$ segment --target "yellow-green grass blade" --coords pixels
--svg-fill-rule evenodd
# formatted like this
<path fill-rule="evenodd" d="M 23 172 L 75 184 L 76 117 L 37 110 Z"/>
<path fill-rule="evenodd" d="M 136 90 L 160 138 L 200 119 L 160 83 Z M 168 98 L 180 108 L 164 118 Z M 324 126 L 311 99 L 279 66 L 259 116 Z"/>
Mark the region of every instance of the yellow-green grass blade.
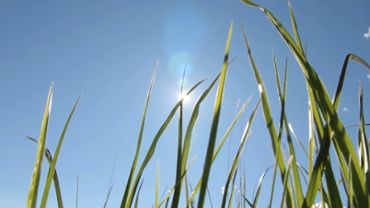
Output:
<path fill-rule="evenodd" d="M 59 180 L 56 168 L 54 173 L 53 180 L 55 189 L 56 199 L 57 197 L 58 208 L 64 208 L 63 203 L 61 191 Z M 48 148 L 45 148 L 45 152 L 44 154 L 50 165 L 51 161 L 52 163 L 53 157 Z M 32 137 L 27 136 L 26 138 L 38 144 L 38 141 Z"/>
<path fill-rule="evenodd" d="M 274 166 L 273 175 L 272 184 L 270 194 L 270 196 L 268 208 L 271 208 L 272 207 L 272 203 L 274 194 L 275 186 L 277 171 L 278 164 L 277 163 L 277 158 L 275 158 Z"/>
<path fill-rule="evenodd" d="M 233 197 L 235 189 L 235 185 L 236 177 L 238 170 L 239 169 L 236 169 L 233 175 L 232 180 L 231 191 L 228 203 L 228 208 L 232 208 L 233 207 L 232 200 L 233 202 Z"/>
<path fill-rule="evenodd" d="M 214 161 L 220 151 L 226 140 L 229 136 L 232 130 L 240 117 L 246 108 L 251 99 L 251 97 L 249 97 L 245 103 L 242 106 L 237 114 L 234 118 L 230 125 L 228 127 L 221 139 L 214 152 L 212 157 L 212 161 Z M 202 179 L 202 176 L 198 181 L 196 186 L 192 192 L 188 200 L 187 201 L 187 205 L 191 204 L 193 201 L 200 188 Z"/>
<path fill-rule="evenodd" d="M 225 52 L 224 62 L 221 71 L 220 81 L 218 86 L 214 108 L 213 112 L 213 116 L 210 135 L 207 150 L 203 169 L 201 186 L 199 195 L 198 204 L 197 208 L 203 208 L 206 195 L 207 186 L 212 164 L 212 158 L 217 135 L 218 126 L 221 109 L 221 105 L 222 101 L 225 82 L 228 63 L 230 45 L 232 33 L 232 24 L 231 22 L 229 29 L 228 35 Z"/>
<path fill-rule="evenodd" d="M 302 53 L 304 56 L 305 54 L 305 53 L 303 49 L 300 37 L 298 30 L 298 29 L 295 16 L 294 13 L 293 8 L 292 8 L 290 0 L 288 0 L 288 5 L 290 14 L 292 29 L 293 27 L 293 31 L 295 38 L 296 43 L 298 48 Z"/>
<path fill-rule="evenodd" d="M 245 44 L 247 51 L 249 60 L 257 82 L 261 98 L 263 111 L 266 125 L 268 129 L 270 136 L 274 154 L 277 159 L 281 175 L 281 179 L 284 180 L 285 172 L 286 168 L 285 167 L 284 160 L 280 144 L 273 121 L 270 109 L 269 104 L 267 93 L 262 78 L 256 65 L 253 58 L 250 46 L 247 39 L 245 32 L 243 30 L 243 35 Z M 293 205 L 292 199 L 293 199 L 292 193 L 290 188 L 288 185 L 288 194 L 286 198 L 288 207 L 292 207 Z"/>
<path fill-rule="evenodd" d="M 242 135 L 240 144 L 236 154 L 233 160 L 233 162 L 230 170 L 224 187 L 225 187 L 225 192 L 224 190 L 223 198 L 221 206 L 221 208 L 225 208 L 228 194 L 229 186 L 231 182 L 233 179 L 231 178 L 235 177 L 235 173 L 243 150 L 246 142 L 249 135 L 250 128 L 254 118 L 254 116 L 259 106 L 260 102 L 259 100 L 258 102 L 254 108 L 248 120 L 244 129 L 243 135 Z"/>
<path fill-rule="evenodd" d="M 126 185 L 124 194 L 122 199 L 122 203 L 127 201 L 127 199 L 129 192 L 131 188 L 132 182 L 136 168 L 139 155 L 141 147 L 142 140 L 145 124 L 146 116 L 149 103 L 153 87 L 156 77 L 156 69 L 155 69 L 152 76 L 147 93 L 146 97 L 143 111 L 141 120 L 141 124 L 138 137 L 136 149 L 129 176 Z"/>
<path fill-rule="evenodd" d="M 51 111 L 51 107 L 53 92 L 53 86 L 51 86 L 49 90 L 48 96 L 43 116 L 38 143 L 36 158 L 32 175 L 32 178 L 27 200 L 27 206 L 28 208 L 32 208 L 36 207 L 38 191 L 41 172 L 42 165 L 43 155 L 45 151 L 46 138 L 48 125 L 50 112 Z"/>
<path fill-rule="evenodd" d="M 265 8 L 248 0 L 243 0 L 245 3 L 258 8 L 265 13 L 268 18 L 278 31 L 292 52 L 301 68 L 306 78 L 307 83 L 310 87 L 314 96 L 314 100 L 318 105 L 322 113 L 323 117 L 329 126 L 329 131 L 334 134 L 333 140 L 336 152 L 340 160 L 348 161 L 348 157 L 352 156 L 354 171 L 352 175 L 356 193 L 355 195 L 359 200 L 361 204 L 368 205 L 369 203 L 365 193 L 365 187 L 364 174 L 361 170 L 358 159 L 356 155 L 355 150 L 341 120 L 338 115 L 330 100 L 328 93 L 316 72 L 308 62 L 301 51 L 300 51 L 290 35 L 287 31 L 271 12 Z M 342 161 L 339 161 L 342 169 L 346 168 Z"/>
<path fill-rule="evenodd" d="M 126 207 L 124 208 L 128 208 L 131 207 L 133 196 L 136 193 L 138 184 L 144 170 L 151 159 L 155 151 L 158 142 L 161 136 L 166 129 L 172 119 L 180 106 L 182 101 L 178 101 L 176 105 L 175 105 L 162 125 L 158 131 L 153 139 L 151 144 L 144 158 L 143 162 L 142 162 L 134 180 L 132 189 L 129 191 L 127 199 L 121 203 L 121 208 Z M 201 81 L 195 84 L 187 93 L 187 95 L 188 95 L 200 85 L 204 80 L 201 80 Z"/>
<path fill-rule="evenodd" d="M 158 201 L 159 189 L 159 166 L 157 162 L 156 171 L 156 176 L 155 191 L 155 204 L 154 208 L 158 208 L 159 207 L 158 205 L 159 203 L 158 204 L 159 199 Z"/>
<path fill-rule="evenodd" d="M 54 154 L 54 156 L 50 164 L 44 189 L 41 201 L 40 207 L 46 207 L 47 202 L 51 184 L 53 179 L 58 158 L 64 139 L 66 133 L 69 126 L 71 120 L 79 102 L 80 98 L 80 96 L 75 103 L 71 111 L 65 124 L 58 142 L 58 144 Z"/>

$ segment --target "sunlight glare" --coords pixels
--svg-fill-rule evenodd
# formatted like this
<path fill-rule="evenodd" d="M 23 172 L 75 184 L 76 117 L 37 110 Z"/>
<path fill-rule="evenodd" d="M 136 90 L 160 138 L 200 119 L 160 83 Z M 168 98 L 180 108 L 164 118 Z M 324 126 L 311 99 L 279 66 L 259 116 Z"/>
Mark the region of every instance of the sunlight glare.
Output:
<path fill-rule="evenodd" d="M 178 96 L 179 100 L 183 100 L 184 103 L 186 103 L 190 101 L 190 95 L 187 95 L 186 92 L 182 92 L 181 94 L 180 92 Z"/>

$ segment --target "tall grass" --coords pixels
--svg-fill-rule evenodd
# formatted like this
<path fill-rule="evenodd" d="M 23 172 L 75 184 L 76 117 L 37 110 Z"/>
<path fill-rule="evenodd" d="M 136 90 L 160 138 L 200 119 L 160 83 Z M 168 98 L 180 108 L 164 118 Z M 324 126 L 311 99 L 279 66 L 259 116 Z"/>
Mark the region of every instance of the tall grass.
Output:
<path fill-rule="evenodd" d="M 296 136 L 288 119 L 285 106 L 287 91 L 288 66 L 286 61 L 283 82 L 279 76 L 279 69 L 275 56 L 273 60 L 273 70 L 276 80 L 276 86 L 280 102 L 279 123 L 274 123 L 266 87 L 257 64 L 254 60 L 252 49 L 245 32 L 243 31 L 244 42 L 247 56 L 259 90 L 260 97 L 248 118 L 236 152 L 225 180 L 225 189 L 220 207 L 257 207 L 261 194 L 262 184 L 269 170 L 273 170 L 270 196 L 263 196 L 268 203 L 268 207 L 275 207 L 276 193 L 275 189 L 279 181 L 283 191 L 279 203 L 281 207 L 313 207 L 319 199 L 322 204 L 331 207 L 366 207 L 370 207 L 370 176 L 369 169 L 370 161 L 368 139 L 366 132 L 362 87 L 359 88 L 359 120 L 356 149 L 338 113 L 338 108 L 349 61 L 354 61 L 362 64 L 365 68 L 370 70 L 370 65 L 364 60 L 355 54 L 348 54 L 345 58 L 334 96 L 331 98 L 318 74 L 307 59 L 299 33 L 298 27 L 292 6 L 288 3 L 290 19 L 293 30 L 292 35 L 283 25 L 267 8 L 248 0 L 242 0 L 242 2 L 263 12 L 278 32 L 296 60 L 305 78 L 308 97 L 309 126 L 308 151 L 304 146 L 301 140 Z M 230 45 L 232 33 L 232 25 L 230 23 L 223 62 L 220 72 L 200 95 L 192 108 L 189 121 L 184 121 L 183 110 L 184 106 L 182 98 L 175 104 L 151 141 L 149 147 L 145 152 L 142 148 L 142 143 L 147 112 L 155 78 L 155 72 L 149 85 L 144 105 L 136 147 L 126 184 L 124 184 L 120 208 L 139 207 L 142 199 L 140 193 L 143 186 L 143 175 L 156 150 L 159 141 L 176 114 L 178 114 L 178 126 L 177 163 L 174 169 L 175 179 L 171 189 L 163 198 L 159 198 L 159 166 L 154 177 L 156 186 L 153 207 L 195 207 L 204 208 L 207 195 L 209 181 L 213 163 L 237 122 L 246 108 L 251 98 L 246 101 L 221 137 L 219 139 L 219 123 L 223 96 L 228 72 Z M 38 144 L 35 163 L 27 201 L 27 207 L 34 208 L 37 204 L 42 162 L 45 156 L 49 162 L 49 167 L 45 184 L 40 203 L 40 207 L 46 207 L 49 191 L 53 180 L 56 191 L 58 203 L 58 207 L 63 207 L 61 192 L 56 171 L 56 164 L 67 129 L 78 104 L 79 98 L 73 107 L 60 136 L 56 150 L 53 156 L 46 147 L 47 131 L 53 93 L 52 86 L 48 95 L 38 139 L 29 138 Z M 271 150 L 274 156 L 274 165 L 268 168 L 263 172 L 257 185 L 256 192 L 250 200 L 247 196 L 246 179 L 245 172 L 241 171 L 240 162 L 254 118 L 259 107 L 261 107 L 272 146 Z M 196 126 L 203 101 L 207 98 L 218 82 L 207 149 L 202 171 L 194 189 L 188 180 L 187 173 L 190 167 L 188 159 L 191 145 L 193 130 Z M 308 161 L 308 167 L 303 167 L 297 159 L 297 148 L 303 148 Z M 284 158 L 282 143 L 283 139 L 287 141 L 288 146 L 289 158 Z M 202 80 L 194 85 L 186 94 L 191 93 L 206 80 Z M 234 187 L 238 178 L 241 189 L 237 192 Z M 294 146 L 293 139 L 297 139 L 301 146 Z M 106 207 L 111 189 L 103 206 Z M 332 157 L 330 149 L 334 150 L 336 157 Z M 143 161 L 139 161 L 140 154 L 144 155 Z M 336 177 L 334 173 L 340 173 L 340 178 Z M 216 146 L 217 139 L 221 140 Z M 275 179 L 280 176 L 280 181 Z"/>

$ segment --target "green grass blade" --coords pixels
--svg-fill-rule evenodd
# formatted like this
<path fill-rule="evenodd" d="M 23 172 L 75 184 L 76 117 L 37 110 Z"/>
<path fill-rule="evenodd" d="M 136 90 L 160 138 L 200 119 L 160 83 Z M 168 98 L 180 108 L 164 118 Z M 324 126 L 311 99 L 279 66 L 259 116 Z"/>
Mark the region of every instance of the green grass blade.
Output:
<path fill-rule="evenodd" d="M 142 181 L 139 186 L 135 201 L 134 207 L 137 208 L 138 206 L 138 204 L 140 196 L 141 190 L 143 183 L 143 181 Z"/>
<path fill-rule="evenodd" d="M 51 111 L 51 107 L 53 92 L 53 86 L 51 86 L 49 90 L 48 97 L 47 99 L 43 117 L 38 142 L 38 146 L 36 156 L 36 158 L 33 171 L 31 183 L 28 194 L 27 203 L 27 207 L 30 208 L 34 208 L 36 207 L 38 191 L 42 165 L 43 155 L 45 151 L 46 138 L 49 119 L 50 111 Z"/>
<path fill-rule="evenodd" d="M 257 207 L 257 204 L 260 196 L 260 192 L 262 187 L 262 183 L 267 173 L 272 167 L 270 167 L 266 169 L 262 174 L 259 179 L 258 185 L 257 186 L 257 190 L 255 195 L 253 199 L 253 206 L 251 207 Z"/>
<path fill-rule="evenodd" d="M 71 120 L 79 102 L 80 98 L 80 96 L 75 103 L 72 110 L 71 111 L 65 124 L 58 142 L 57 148 L 56 148 L 53 159 L 49 167 L 47 178 L 45 184 L 45 186 L 42 197 L 40 207 L 46 207 L 48 196 L 51 184 L 54 176 L 55 170 L 56 165 L 57 161 L 64 138 L 68 128 Z"/>
<path fill-rule="evenodd" d="M 228 127 L 221 139 L 214 152 L 212 157 L 212 161 L 214 161 L 216 158 L 222 147 L 226 141 L 235 125 L 242 114 L 246 108 L 251 99 L 251 97 L 249 97 L 245 103 L 242 106 L 237 114 L 234 118 L 230 125 Z M 201 177 L 198 181 L 196 186 L 192 193 L 187 201 L 187 205 L 191 204 L 199 190 L 201 183 L 202 179 Z"/>
<path fill-rule="evenodd" d="M 217 134 L 218 124 L 220 114 L 221 110 L 221 103 L 223 95 L 225 81 L 228 63 L 230 44 L 232 32 L 232 24 L 230 24 L 226 46 L 225 53 L 224 62 L 222 67 L 221 72 L 220 80 L 216 96 L 216 100 L 215 102 L 213 115 L 212 124 L 206 156 L 204 165 L 203 170 L 202 179 L 199 197 L 198 204 L 197 208 L 203 208 L 205 199 L 206 190 L 208 182 L 209 175 L 211 170 L 212 162 L 212 158 Z"/>
<path fill-rule="evenodd" d="M 333 100 L 333 104 L 335 108 L 338 108 L 340 100 L 340 97 L 343 86 L 346 73 L 349 61 L 352 60 L 358 62 L 358 63 L 364 65 L 369 71 L 370 69 L 370 64 L 368 64 L 365 60 L 358 56 L 354 54 L 347 54 L 344 61 L 341 72 L 339 78 L 338 83 L 335 94 Z"/>
<path fill-rule="evenodd" d="M 133 183 L 133 186 L 129 193 L 126 201 L 122 201 L 121 206 L 121 208 L 125 207 L 126 208 L 131 207 L 133 196 L 136 193 L 138 184 L 144 170 L 151 159 L 155 151 L 156 147 L 157 144 L 161 136 L 166 129 L 172 119 L 177 111 L 181 104 L 181 101 L 178 101 L 176 105 L 175 105 L 162 125 L 158 131 L 153 139 L 151 144 L 137 173 L 135 179 Z M 187 95 L 188 95 L 200 85 L 204 80 L 202 80 L 193 86 L 187 93 Z"/>
<path fill-rule="evenodd" d="M 233 177 L 235 177 L 235 174 L 241 155 L 246 142 L 249 135 L 249 131 L 254 118 L 254 116 L 259 106 L 260 102 L 259 100 L 258 102 L 254 108 L 248 120 L 244 129 L 243 135 L 242 135 L 240 144 L 236 154 L 233 160 L 233 162 L 226 181 L 225 186 L 225 190 L 223 196 L 222 205 L 221 203 L 221 208 L 225 208 L 226 204 L 227 197 L 230 183 L 231 183 Z"/>
<path fill-rule="evenodd" d="M 58 208 L 62 208 L 64 207 L 62 197 L 60 185 L 58 176 L 57 171 L 55 168 L 55 172 L 53 178 L 53 179 L 55 190 L 58 206 Z M 45 152 L 44 154 L 50 165 L 51 161 L 52 163 L 53 157 L 48 148 L 45 148 Z M 31 137 L 27 136 L 26 138 L 38 144 L 38 141 L 35 139 Z"/>
<path fill-rule="evenodd" d="M 257 67 L 254 61 L 248 41 L 245 32 L 243 32 L 243 35 L 246 48 L 248 53 L 248 57 L 253 71 L 257 82 L 261 97 L 262 103 L 262 107 L 266 124 L 269 132 L 273 149 L 274 154 L 277 159 L 281 175 L 281 179 L 284 180 L 285 172 L 286 168 L 285 167 L 284 160 L 279 140 L 276 131 L 273 121 L 270 109 L 269 104 L 267 93 L 261 76 Z M 289 186 L 288 187 L 288 194 L 286 198 L 288 207 L 292 207 L 293 205 L 292 198 L 293 200 L 292 192 Z"/>
<path fill-rule="evenodd" d="M 147 93 L 143 111 L 141 120 L 141 124 L 138 137 L 136 149 L 135 154 L 130 171 L 130 172 L 126 185 L 124 194 L 122 200 L 121 204 L 122 204 L 127 201 L 127 199 L 132 183 L 132 179 L 133 179 L 136 168 L 139 155 L 141 147 L 142 139 L 145 126 L 145 123 L 147 111 L 152 91 L 156 76 L 156 69 L 155 69 L 151 79 Z"/>
<path fill-rule="evenodd" d="M 232 205 L 233 197 L 235 189 L 235 183 L 236 177 L 238 170 L 239 169 L 236 169 L 232 178 L 231 191 L 228 204 L 228 208 L 232 208 L 233 207 Z"/>
<path fill-rule="evenodd" d="M 285 198 L 288 196 L 287 193 L 289 189 L 288 187 L 289 187 L 288 183 L 289 179 L 289 175 L 290 171 L 289 172 L 292 162 L 293 156 L 291 156 L 287 163 L 287 166 L 285 172 L 286 174 L 284 175 L 283 186 L 283 192 L 281 202 L 280 208 L 285 207 L 284 204 L 284 202 L 286 202 Z"/>

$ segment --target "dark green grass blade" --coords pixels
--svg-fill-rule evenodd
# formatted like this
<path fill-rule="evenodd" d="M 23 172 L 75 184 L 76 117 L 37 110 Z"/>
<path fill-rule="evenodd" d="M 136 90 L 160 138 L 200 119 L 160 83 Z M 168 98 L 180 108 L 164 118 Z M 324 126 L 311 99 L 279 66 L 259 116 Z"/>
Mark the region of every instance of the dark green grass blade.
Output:
<path fill-rule="evenodd" d="M 142 139 L 145 126 L 145 121 L 149 102 L 156 76 L 156 70 L 155 70 L 152 76 L 147 93 L 142 116 L 141 120 L 141 124 L 139 133 L 137 143 L 135 154 L 130 171 L 130 172 L 126 185 L 124 194 L 122 199 L 121 208 L 123 203 L 127 201 L 127 199 L 129 192 L 131 188 L 132 182 L 136 168 L 139 155 L 141 147 Z"/>
<path fill-rule="evenodd" d="M 270 109 L 269 104 L 267 93 L 262 78 L 256 65 L 254 61 L 248 41 L 245 32 L 243 32 L 243 35 L 246 48 L 248 53 L 248 57 L 253 71 L 257 82 L 261 97 L 263 113 L 264 113 L 265 122 L 267 126 L 270 136 L 274 154 L 277 159 L 281 175 L 281 179 L 284 180 L 285 172 L 286 168 L 285 167 L 284 160 L 280 144 L 273 121 Z M 286 198 L 288 207 L 292 207 L 293 205 L 292 198 L 293 200 L 292 192 L 289 186 L 287 186 L 288 190 L 288 194 Z"/>
<path fill-rule="evenodd" d="M 216 158 L 222 147 L 226 141 L 235 125 L 247 106 L 251 99 L 251 97 L 249 97 L 247 101 L 243 104 L 236 116 L 235 116 L 233 120 L 222 137 L 214 152 L 212 157 L 212 161 L 214 161 Z M 191 204 L 193 201 L 196 195 L 200 189 L 202 179 L 201 177 L 198 181 L 196 186 L 192 193 L 187 201 L 187 205 Z"/>
<path fill-rule="evenodd" d="M 136 193 L 137 189 L 138 183 L 142 175 L 144 170 L 151 159 L 155 151 L 156 147 L 157 144 L 161 136 L 166 129 L 172 119 L 177 111 L 181 104 L 181 101 L 178 101 L 178 102 L 173 108 L 168 116 L 158 131 L 153 139 L 151 144 L 137 173 L 135 179 L 133 183 L 133 186 L 129 193 L 126 201 L 122 201 L 121 206 L 121 208 L 125 207 L 126 208 L 131 207 L 133 196 Z M 189 94 L 205 80 L 202 80 L 193 86 L 187 93 L 188 94 Z"/>
<path fill-rule="evenodd" d="M 260 102 L 259 100 L 258 102 L 254 108 L 246 124 L 241 140 L 239 147 L 235 156 L 225 184 L 225 190 L 223 196 L 222 205 L 221 203 L 221 208 L 225 208 L 228 194 L 229 186 L 233 179 L 232 178 L 234 177 L 238 164 L 240 160 L 241 155 L 246 142 L 249 135 L 249 131 L 254 118 L 254 116 L 259 106 Z"/>
<path fill-rule="evenodd" d="M 32 176 L 31 184 L 29 189 L 27 201 L 27 206 L 28 208 L 32 208 L 36 207 L 38 191 L 42 165 L 43 155 L 45 151 L 46 138 L 48 125 L 49 117 L 51 109 L 51 105 L 53 93 L 53 86 L 51 86 L 49 90 L 48 96 L 43 116 L 38 143 L 37 153 L 36 154 L 36 158 L 33 171 Z"/>
<path fill-rule="evenodd" d="M 349 61 L 352 60 L 359 63 L 360 64 L 364 65 L 368 70 L 370 70 L 370 66 L 365 60 L 358 56 L 354 54 L 347 54 L 344 61 L 340 75 L 338 82 L 338 83 L 334 98 L 333 99 L 333 105 L 337 107 L 338 106 L 339 106 L 341 92 L 343 87 L 344 82 L 347 69 Z"/>
<path fill-rule="evenodd" d="M 55 190 L 58 206 L 58 208 L 62 208 L 64 207 L 62 197 L 60 185 L 58 176 L 57 171 L 56 169 L 53 178 L 53 179 Z M 45 148 L 45 152 L 44 156 L 45 156 L 49 163 L 50 165 L 51 161 L 52 163 L 53 157 L 48 148 Z M 27 136 L 26 138 L 38 144 L 38 141 L 35 139 L 31 137 Z"/>
<path fill-rule="evenodd" d="M 211 129 L 207 151 L 204 165 L 203 169 L 201 186 L 200 191 L 198 203 L 198 208 L 203 208 L 206 195 L 206 190 L 208 182 L 209 175 L 211 170 L 212 163 L 212 159 L 217 133 L 219 118 L 221 110 L 221 104 L 223 95 L 224 87 L 226 76 L 229 55 L 230 43 L 232 32 L 232 24 L 230 24 L 226 46 L 225 53 L 224 62 L 222 67 L 221 72 L 220 80 L 216 96 L 216 100 L 215 102 L 213 116 Z"/>
<path fill-rule="evenodd" d="M 57 148 L 56 148 L 53 159 L 49 167 L 47 178 L 45 184 L 45 186 L 42 197 L 40 207 L 46 207 L 48 196 L 50 188 L 54 175 L 58 157 L 60 152 L 61 147 L 63 143 L 65 135 L 69 126 L 71 120 L 79 102 L 80 98 L 80 96 L 75 103 L 71 111 L 65 124 L 58 142 Z"/>

